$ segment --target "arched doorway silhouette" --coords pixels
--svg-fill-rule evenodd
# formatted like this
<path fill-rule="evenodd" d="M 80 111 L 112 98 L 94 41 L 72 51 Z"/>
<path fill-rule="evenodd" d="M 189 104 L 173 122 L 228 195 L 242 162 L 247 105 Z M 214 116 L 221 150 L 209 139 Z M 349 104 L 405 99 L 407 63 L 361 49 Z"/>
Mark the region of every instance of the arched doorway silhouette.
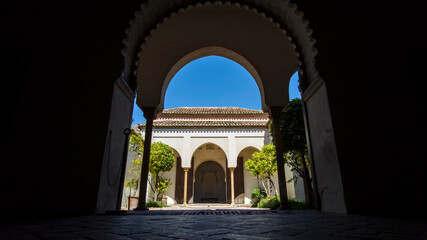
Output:
<path fill-rule="evenodd" d="M 225 203 L 226 199 L 226 187 L 224 170 L 221 165 L 214 161 L 206 161 L 199 165 L 197 169 L 195 174 L 194 191 L 194 203 Z"/>
<path fill-rule="evenodd" d="M 242 4 L 223 1 L 196 3 L 175 0 L 169 3 L 149 0 L 141 8 L 127 33 L 123 54 L 125 58 L 125 65 L 117 86 L 123 90 L 114 94 L 112 109 L 119 108 L 126 93 L 126 87 L 135 85 L 135 78 L 131 75 L 135 72 L 138 95 L 137 103 L 150 122 L 163 107 L 164 93 L 173 72 L 190 61 L 204 56 L 213 55 L 227 57 L 239 63 L 249 71 L 251 66 L 259 76 L 257 83 L 261 92 L 263 110 L 277 120 L 288 102 L 288 87 L 290 78 L 298 69 L 308 132 L 308 143 L 315 189 L 317 196 L 318 209 L 327 212 L 346 212 L 342 182 L 329 107 L 326 85 L 315 68 L 315 58 L 317 51 L 314 46 L 315 42 L 312 36 L 312 32 L 302 14 L 295 6 L 286 1 L 267 4 L 263 2 L 256 4 L 251 1 L 242 1 Z M 114 200 L 103 196 L 114 196 L 115 188 L 107 186 L 105 169 L 101 178 L 98 211 L 102 212 L 106 205 L 111 205 Z M 111 129 L 115 128 L 115 122 L 125 122 L 124 116 L 110 115 Z M 248 66 L 238 61 L 240 57 L 250 64 Z M 238 55 L 226 56 L 232 51 Z M 202 49 L 200 57 L 195 53 Z M 213 52 L 204 51 L 213 47 Z M 218 49 L 229 49 L 224 52 Z M 104 156 L 104 164 L 108 158 Z M 182 162 L 190 163 L 188 159 Z M 115 158 L 112 162 L 120 160 Z M 185 165 L 186 169 L 191 165 Z"/>

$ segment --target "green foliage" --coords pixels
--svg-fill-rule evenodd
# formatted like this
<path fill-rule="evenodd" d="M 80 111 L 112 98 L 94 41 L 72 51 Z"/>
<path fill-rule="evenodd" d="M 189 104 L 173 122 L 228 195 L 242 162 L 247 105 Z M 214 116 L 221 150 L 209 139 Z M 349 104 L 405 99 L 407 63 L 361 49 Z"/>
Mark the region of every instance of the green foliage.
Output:
<path fill-rule="evenodd" d="M 143 152 L 144 142 L 143 138 L 141 134 L 132 129 L 131 132 L 129 140 L 129 151 L 136 153 L 137 153 L 138 157 L 142 157 Z"/>
<path fill-rule="evenodd" d="M 302 99 L 297 98 L 290 101 L 285 109 L 282 114 L 280 121 L 280 125 L 282 140 L 282 145 L 283 152 L 288 152 L 293 150 L 297 150 L 306 149 L 306 142 L 305 127 L 303 115 L 302 104 Z M 274 128 L 273 123 L 270 127 L 270 135 L 274 137 Z"/>
<path fill-rule="evenodd" d="M 252 157 L 245 162 L 245 168 L 255 176 L 257 176 L 258 186 L 259 188 L 259 177 L 264 184 L 263 180 L 267 180 L 269 184 L 268 186 L 275 188 L 272 178 L 277 172 L 277 168 L 276 155 L 275 146 L 271 144 L 262 146 L 261 151 L 253 153 Z M 266 190 L 268 196 L 270 196 L 271 190 L 269 187 Z"/>
<path fill-rule="evenodd" d="M 136 132 L 132 129 L 132 131 L 130 135 L 129 144 L 129 151 L 132 152 L 136 153 L 137 157 L 134 159 L 132 159 L 132 164 L 131 169 L 128 171 L 133 175 L 139 176 L 141 172 L 142 160 L 143 151 L 144 145 L 144 141 L 141 134 Z"/>
<path fill-rule="evenodd" d="M 303 115 L 302 104 L 302 100 L 297 98 L 292 100 L 291 100 L 285 109 L 280 119 L 281 125 L 282 144 L 283 152 L 287 152 L 295 150 L 300 151 L 307 148 L 307 144 L 305 131 L 305 127 Z"/>
<path fill-rule="evenodd" d="M 149 208 L 162 208 L 167 206 L 164 202 L 160 201 L 149 201 L 146 203 L 146 207 Z"/>
<path fill-rule="evenodd" d="M 268 208 L 274 210 L 279 208 L 280 206 L 280 197 L 276 196 L 271 196 L 273 197 L 268 197 L 264 198 L 258 203 L 258 207 L 263 208 Z M 315 208 L 311 205 L 307 203 L 294 199 L 290 200 L 288 200 L 288 205 L 290 209 L 295 210 L 311 209 Z"/>
<path fill-rule="evenodd" d="M 168 188 L 172 183 L 170 179 L 160 177 L 157 183 L 157 187 L 158 195 L 161 196 Z"/>
<path fill-rule="evenodd" d="M 251 192 L 251 207 L 257 207 L 260 200 L 266 197 L 266 192 L 258 188 L 254 188 Z"/>
<path fill-rule="evenodd" d="M 261 190 L 258 188 L 254 188 L 251 192 L 251 198 L 256 199 L 261 199 L 266 197 L 266 195 L 265 191 Z"/>
<path fill-rule="evenodd" d="M 296 210 L 307 209 L 312 209 L 315 208 L 311 205 L 307 203 L 299 201 L 300 200 L 294 199 L 292 200 L 288 200 L 288 204 L 290 209 Z"/>
<path fill-rule="evenodd" d="M 159 177 L 159 173 L 166 172 L 171 170 L 175 162 L 174 157 L 174 152 L 172 148 L 166 144 L 159 142 L 151 144 L 150 159 L 149 170 L 155 177 L 155 182 L 156 182 L 154 191 L 156 195 L 155 199 L 157 199 L 157 196 L 165 192 L 171 184 L 170 180 Z M 142 160 L 143 162 L 144 140 L 142 135 L 132 130 L 130 137 L 129 144 L 129 151 L 133 152 L 137 154 L 136 158 L 132 160 L 132 165 L 129 171 L 132 175 L 137 176 L 141 175 Z M 131 183 L 129 179 L 126 183 L 126 187 L 130 187 Z M 132 187 L 137 188 L 138 182 L 132 184 Z M 150 186 L 152 187 L 150 182 Z"/>
<path fill-rule="evenodd" d="M 159 186 L 161 186 L 163 191 L 166 191 L 168 185 L 164 180 L 162 184 L 159 177 L 159 172 L 166 172 L 171 170 L 173 166 L 175 161 L 174 156 L 174 152 L 172 148 L 166 144 L 160 142 L 156 142 L 151 145 L 150 160 L 150 167 L 149 165 L 150 172 L 154 174 L 155 178 L 155 199 L 156 201 L 160 193 L 159 190 Z"/>
<path fill-rule="evenodd" d="M 307 161 L 306 162 L 308 166 L 308 162 L 306 158 L 302 158 L 301 153 L 298 151 L 293 150 L 295 151 L 290 151 L 285 154 L 284 157 L 286 163 L 290 166 L 291 166 L 291 170 L 297 172 L 297 173 L 300 177 L 304 177 L 304 168 L 303 161 Z M 290 181 L 294 180 L 295 182 L 298 178 L 299 177 L 295 176 L 292 178 L 288 180 Z"/>
<path fill-rule="evenodd" d="M 245 166 L 246 169 L 251 172 L 254 176 L 258 176 L 266 178 L 274 176 L 277 171 L 276 157 L 275 153 L 276 154 L 274 145 L 270 144 L 268 145 L 264 145 L 261 150 L 261 151 L 253 153 L 252 157 L 246 161 Z"/>
<path fill-rule="evenodd" d="M 150 158 L 150 168 L 149 166 L 151 172 L 157 175 L 161 172 L 165 172 L 171 170 L 174 164 L 174 153 L 173 149 L 166 144 L 160 142 L 156 142 L 151 145 Z M 129 172 L 135 175 L 139 175 L 141 172 L 142 161 L 143 149 L 144 141 L 141 135 L 132 130 L 130 137 L 129 147 L 129 151 L 133 152 L 137 154 L 137 158 L 132 160 L 132 166 Z"/>
<path fill-rule="evenodd" d="M 130 179 L 125 182 L 125 187 L 128 188 L 137 190 L 136 189 L 138 188 L 139 184 L 139 179 Z"/>
<path fill-rule="evenodd" d="M 283 112 L 280 121 L 280 125 L 282 141 L 282 148 L 285 155 L 285 163 L 291 166 L 292 170 L 297 172 L 300 177 L 304 178 L 304 161 L 309 168 L 309 165 L 307 159 L 307 143 L 306 139 L 304 118 L 303 117 L 302 100 L 298 98 L 291 100 Z M 274 130 L 274 126 L 270 125 L 270 133 L 273 137 Z"/>
<path fill-rule="evenodd" d="M 307 145 L 303 112 L 303 104 L 301 99 L 292 99 L 282 114 L 280 121 L 280 127 L 282 139 L 282 148 L 285 155 L 285 161 L 300 177 L 304 179 L 304 183 L 306 202 L 313 203 L 313 190 L 311 184 L 310 173 L 310 166 L 307 160 L 308 151 L 307 150 Z"/>
<path fill-rule="evenodd" d="M 279 208 L 280 206 L 280 197 L 276 196 L 271 196 L 273 197 L 268 197 L 261 200 L 258 205 L 261 208 L 268 208 L 274 210 Z"/>
<path fill-rule="evenodd" d="M 141 172 L 142 162 L 142 158 L 136 158 L 131 160 L 132 162 L 131 168 L 129 169 L 129 173 L 133 174 L 131 175 L 139 176 Z"/>
<path fill-rule="evenodd" d="M 156 142 L 151 145 L 150 160 L 150 171 L 156 175 L 157 175 L 161 172 L 166 172 L 171 170 L 174 164 L 174 152 L 172 148 L 166 144 L 160 142 Z"/>

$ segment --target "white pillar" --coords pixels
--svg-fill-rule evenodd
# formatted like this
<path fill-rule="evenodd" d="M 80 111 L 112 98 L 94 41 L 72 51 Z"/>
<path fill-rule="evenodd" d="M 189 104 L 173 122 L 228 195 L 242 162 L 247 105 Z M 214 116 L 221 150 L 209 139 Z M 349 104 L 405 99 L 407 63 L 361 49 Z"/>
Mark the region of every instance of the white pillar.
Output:
<path fill-rule="evenodd" d="M 236 148 L 237 148 L 235 135 L 234 134 L 230 134 L 230 136 L 228 136 L 228 157 L 227 159 L 229 168 L 233 167 L 233 168 L 237 167 L 237 157 Z"/>
<path fill-rule="evenodd" d="M 191 168 L 191 164 L 192 154 L 193 154 L 191 151 L 191 139 L 190 135 L 186 134 L 185 134 L 183 138 L 182 145 L 182 150 L 183 148 L 182 155 L 182 166 L 180 167 L 185 168 Z"/>
<path fill-rule="evenodd" d="M 234 187 L 234 172 L 235 168 L 233 167 L 231 167 L 229 168 L 230 172 L 230 176 L 231 184 L 230 182 L 231 190 L 231 205 L 234 206 L 235 204 L 235 198 L 234 194 L 235 196 Z"/>
<path fill-rule="evenodd" d="M 187 192 L 188 175 L 189 168 L 184 168 L 184 195 L 183 206 L 187 206 Z"/>

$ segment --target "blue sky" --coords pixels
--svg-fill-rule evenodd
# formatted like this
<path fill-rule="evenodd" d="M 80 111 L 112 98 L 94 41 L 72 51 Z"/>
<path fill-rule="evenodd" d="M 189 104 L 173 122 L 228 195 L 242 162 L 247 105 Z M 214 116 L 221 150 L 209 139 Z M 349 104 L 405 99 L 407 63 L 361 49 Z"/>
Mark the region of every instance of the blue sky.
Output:
<path fill-rule="evenodd" d="M 229 59 L 217 56 L 209 56 L 203 58 L 197 59 L 183 67 L 174 77 L 168 87 L 165 98 L 165 109 L 180 107 L 240 107 L 261 110 L 261 99 L 259 90 L 257 84 L 250 74 L 239 64 Z M 298 90 L 298 75 L 297 73 L 292 76 L 289 88 L 289 93 L 290 99 L 300 98 L 300 94 Z M 132 125 L 145 122 L 142 112 L 135 103 L 133 117 L 134 121 Z"/>

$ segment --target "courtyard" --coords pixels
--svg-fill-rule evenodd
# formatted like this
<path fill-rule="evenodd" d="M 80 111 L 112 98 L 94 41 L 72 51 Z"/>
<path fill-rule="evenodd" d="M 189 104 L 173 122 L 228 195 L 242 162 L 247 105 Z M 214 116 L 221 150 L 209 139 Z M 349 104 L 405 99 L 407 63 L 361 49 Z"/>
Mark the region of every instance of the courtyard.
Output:
<path fill-rule="evenodd" d="M 427 39 L 427 1 L 368 1 L 224 0 L 216 1 L 182 0 L 90 1 L 83 6 L 79 1 L 3 1 L 0 65 L 4 66 L 2 86 L 5 116 L 0 147 L 0 184 L 1 194 L 0 239 L 427 239 L 427 199 L 425 154 L 427 126 L 425 99 L 425 43 Z M 230 123 L 227 119 L 210 116 L 204 118 L 219 124 L 208 131 L 202 128 L 192 133 L 181 125 L 171 132 L 171 124 L 160 131 L 155 122 L 158 114 L 167 109 L 189 106 L 197 107 L 230 106 L 258 109 L 272 121 L 277 146 L 284 146 L 280 131 L 281 113 L 288 108 L 293 75 L 300 95 L 307 149 L 298 148 L 307 173 L 298 184 L 288 183 L 289 175 L 284 168 L 282 148 L 277 147 L 278 184 L 280 199 L 308 199 L 317 210 L 273 210 L 206 205 L 181 208 L 180 204 L 207 203 L 249 204 L 256 185 L 259 193 L 254 199 L 262 199 L 257 179 L 242 170 L 244 161 L 267 143 L 268 135 L 248 127 L 254 116 L 244 117 L 242 126 L 224 133 L 219 123 Z M 192 103 L 169 106 L 167 95 L 181 71 L 200 59 L 211 57 L 225 58 L 245 70 L 250 83 L 239 82 L 230 97 L 221 97 L 212 90 L 232 89 L 214 79 L 195 77 L 193 82 L 177 92 L 177 96 L 196 97 Z M 175 146 L 175 164 L 168 177 L 172 184 L 161 199 L 161 203 L 180 205 L 124 215 L 105 214 L 122 207 L 132 208 L 132 200 L 138 199 L 141 211 L 158 191 L 149 185 L 151 146 L 161 140 Z M 139 108 L 145 119 L 145 150 L 142 154 L 141 174 L 125 179 L 126 159 L 133 115 Z M 213 103 L 195 106 L 209 95 L 214 99 L 258 100 L 258 107 Z M 252 83 L 256 92 L 239 96 Z M 131 180 L 127 192 L 122 190 L 123 180 Z M 218 77 L 228 83 L 240 77 Z M 200 117 L 188 119 L 200 125 Z M 199 83 L 205 92 L 192 88 Z M 211 194 L 212 184 L 220 190 Z"/>
<path fill-rule="evenodd" d="M 234 209 L 219 209 L 213 210 L 198 209 L 194 210 L 165 210 L 136 212 L 132 215 L 96 215 L 71 218 L 62 218 L 46 220 L 38 220 L 4 224 L 0 225 L 0 239 L 427 239 L 427 223 L 421 220 L 401 219 L 363 216 L 320 213 L 314 210 L 274 211 L 268 210 Z"/>

